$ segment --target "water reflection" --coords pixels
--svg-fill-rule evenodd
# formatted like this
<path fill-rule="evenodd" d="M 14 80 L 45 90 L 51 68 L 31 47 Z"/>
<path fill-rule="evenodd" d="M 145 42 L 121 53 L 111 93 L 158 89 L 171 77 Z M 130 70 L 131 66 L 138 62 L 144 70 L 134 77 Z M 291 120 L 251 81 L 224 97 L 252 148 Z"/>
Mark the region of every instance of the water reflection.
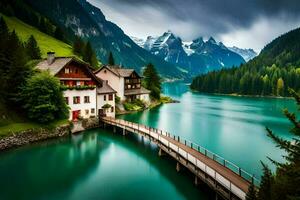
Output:
<path fill-rule="evenodd" d="M 97 199 L 139 199 L 142 195 L 144 200 L 161 199 L 199 199 L 206 200 L 210 198 L 211 192 L 205 186 L 200 190 L 193 185 L 193 178 L 184 172 L 178 174 L 175 169 L 175 163 L 172 159 L 158 157 L 158 151 L 156 145 L 141 137 L 130 134 L 124 137 L 120 134 L 113 134 L 112 131 L 105 131 L 98 129 L 94 129 L 79 135 L 61 139 L 44 142 L 1 153 L 0 158 L 0 199 L 22 199 L 29 200 L 40 199 L 47 200 L 62 199 L 66 200 Z"/>
<path fill-rule="evenodd" d="M 260 160 L 271 164 L 265 156 L 269 156 L 278 161 L 283 161 L 282 155 L 285 153 L 276 147 L 274 143 L 267 137 L 265 127 L 269 127 L 282 137 L 289 139 L 293 137 L 288 131 L 290 127 L 288 120 L 282 115 L 282 109 L 287 108 L 292 111 L 297 110 L 293 100 L 289 99 L 259 98 L 236 97 L 217 95 L 205 95 L 189 91 L 186 84 L 178 83 L 168 83 L 163 85 L 163 90 L 165 94 L 179 100 L 180 104 L 167 104 L 149 111 L 119 117 L 127 120 L 141 123 L 159 128 L 199 144 L 227 159 L 235 163 L 258 177 L 262 174 Z M 141 114 L 143 117 L 141 121 Z"/>
<path fill-rule="evenodd" d="M 66 138 L 62 140 L 56 140 L 22 148 L 8 152 L 4 152 L 0 154 L 1 161 L 0 164 L 0 185 L 1 191 L 0 195 L 1 199 L 46 199 L 49 194 L 55 195 L 66 191 L 70 191 L 80 180 L 93 172 L 100 161 L 98 156 L 107 146 L 103 143 L 99 142 L 96 135 L 83 135 L 79 137 Z"/>

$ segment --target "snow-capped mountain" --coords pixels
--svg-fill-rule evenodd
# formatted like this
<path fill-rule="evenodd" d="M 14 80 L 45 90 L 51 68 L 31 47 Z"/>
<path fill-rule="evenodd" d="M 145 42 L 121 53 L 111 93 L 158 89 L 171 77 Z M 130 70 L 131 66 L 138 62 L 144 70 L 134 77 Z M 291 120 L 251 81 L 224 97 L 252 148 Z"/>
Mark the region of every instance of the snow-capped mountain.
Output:
<path fill-rule="evenodd" d="M 183 42 L 180 37 L 178 37 L 169 30 L 162 35 L 158 37 L 154 37 L 150 36 L 143 42 L 139 42 L 139 45 L 153 54 L 158 56 L 162 58 L 166 61 L 174 64 L 189 72 L 192 76 L 214 70 L 218 70 L 224 67 L 228 67 L 237 66 L 245 62 L 243 58 L 238 54 L 228 49 L 225 45 L 211 37 L 206 41 L 201 37 L 198 38 L 190 42 Z"/>
<path fill-rule="evenodd" d="M 235 46 L 231 47 L 229 47 L 230 50 L 242 56 L 246 62 L 252 59 L 258 55 L 253 49 L 242 49 Z"/>
<path fill-rule="evenodd" d="M 142 39 L 132 36 L 129 37 L 135 42 L 135 43 L 141 47 L 143 47 L 145 43 L 145 41 L 146 40 Z"/>

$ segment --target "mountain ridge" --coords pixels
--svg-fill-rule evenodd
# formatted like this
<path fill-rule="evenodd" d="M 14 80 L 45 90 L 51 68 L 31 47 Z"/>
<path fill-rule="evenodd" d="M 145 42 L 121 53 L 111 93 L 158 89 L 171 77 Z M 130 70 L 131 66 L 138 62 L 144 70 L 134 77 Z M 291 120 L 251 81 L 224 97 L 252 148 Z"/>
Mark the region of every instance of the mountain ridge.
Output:
<path fill-rule="evenodd" d="M 203 92 L 212 93 L 235 94 L 265 96 L 290 96 L 288 89 L 291 88 L 298 92 L 300 91 L 300 28 L 297 28 L 286 33 L 278 37 L 264 47 L 258 56 L 249 61 L 238 68 L 226 69 L 219 71 L 211 72 L 207 74 L 198 76 L 192 80 L 191 88 Z"/>
<path fill-rule="evenodd" d="M 35 9 L 43 14 L 66 30 L 72 30 L 77 35 L 83 37 L 83 39 L 90 41 L 96 52 L 98 58 L 105 64 L 107 64 L 109 52 L 112 52 L 114 56 L 116 64 L 126 67 L 134 68 L 137 72 L 142 73 L 143 67 L 147 65 L 150 62 L 154 64 L 163 77 L 181 79 L 187 77 L 187 74 L 182 72 L 177 66 L 167 62 L 160 58 L 153 55 L 133 42 L 117 25 L 109 21 L 107 21 L 102 11 L 85 0 L 67 0 L 63 1 L 57 0 L 43 0 L 45 1 L 24 0 Z"/>
<path fill-rule="evenodd" d="M 203 37 L 199 37 L 190 42 L 181 41 L 183 40 L 170 31 L 167 31 L 160 36 L 154 37 L 149 35 L 146 40 L 142 42 L 136 38 L 131 38 L 134 40 L 141 46 L 153 54 L 158 56 L 169 62 L 180 66 L 191 73 L 192 76 L 207 72 L 224 68 L 229 68 L 233 66 L 238 66 L 246 61 L 240 55 L 230 50 L 222 43 L 217 41 L 212 37 L 205 41 L 204 41 Z"/>
<path fill-rule="evenodd" d="M 246 62 L 247 62 L 252 59 L 258 55 L 254 50 L 250 48 L 246 49 L 239 48 L 239 47 L 234 46 L 232 47 L 228 47 L 230 50 L 242 56 Z"/>

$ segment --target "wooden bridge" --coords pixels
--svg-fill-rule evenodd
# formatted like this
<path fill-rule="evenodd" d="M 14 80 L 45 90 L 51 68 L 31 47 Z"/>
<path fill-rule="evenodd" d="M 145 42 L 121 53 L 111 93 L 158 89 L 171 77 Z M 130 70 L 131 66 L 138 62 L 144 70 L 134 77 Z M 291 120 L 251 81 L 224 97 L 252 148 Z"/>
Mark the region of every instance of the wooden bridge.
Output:
<path fill-rule="evenodd" d="M 225 199 L 240 199 L 244 200 L 251 182 L 258 186 L 259 182 L 256 178 L 234 164 L 200 146 L 181 138 L 182 137 L 171 135 L 170 133 L 143 125 L 119 119 L 106 117 L 102 117 L 101 121 L 104 125 L 108 124 L 113 126 L 114 131 L 116 131 L 116 126 L 122 129 L 124 136 L 127 131 L 141 135 L 156 143 L 160 149 L 159 151 L 159 155 L 167 154 L 174 158 L 177 162 L 176 168 L 178 172 L 182 166 L 183 166 L 190 170 L 195 176 L 195 184 L 198 184 L 200 180 L 206 183 L 210 187 L 215 190 L 217 194 Z"/>

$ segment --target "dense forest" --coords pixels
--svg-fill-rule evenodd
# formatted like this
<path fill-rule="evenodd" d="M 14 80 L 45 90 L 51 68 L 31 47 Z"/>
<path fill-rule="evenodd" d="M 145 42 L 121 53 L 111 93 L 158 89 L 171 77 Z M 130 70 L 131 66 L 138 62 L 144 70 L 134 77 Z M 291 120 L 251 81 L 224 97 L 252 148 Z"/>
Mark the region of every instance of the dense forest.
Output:
<path fill-rule="evenodd" d="M 208 93 L 219 93 L 230 94 L 235 93 L 245 95 L 289 96 L 288 88 L 292 88 L 299 92 L 300 88 L 300 29 L 298 28 L 279 37 L 266 46 L 257 57 L 245 64 L 231 69 L 224 69 L 220 71 L 216 71 L 201 75 L 194 79 L 191 85 L 192 89 Z"/>

